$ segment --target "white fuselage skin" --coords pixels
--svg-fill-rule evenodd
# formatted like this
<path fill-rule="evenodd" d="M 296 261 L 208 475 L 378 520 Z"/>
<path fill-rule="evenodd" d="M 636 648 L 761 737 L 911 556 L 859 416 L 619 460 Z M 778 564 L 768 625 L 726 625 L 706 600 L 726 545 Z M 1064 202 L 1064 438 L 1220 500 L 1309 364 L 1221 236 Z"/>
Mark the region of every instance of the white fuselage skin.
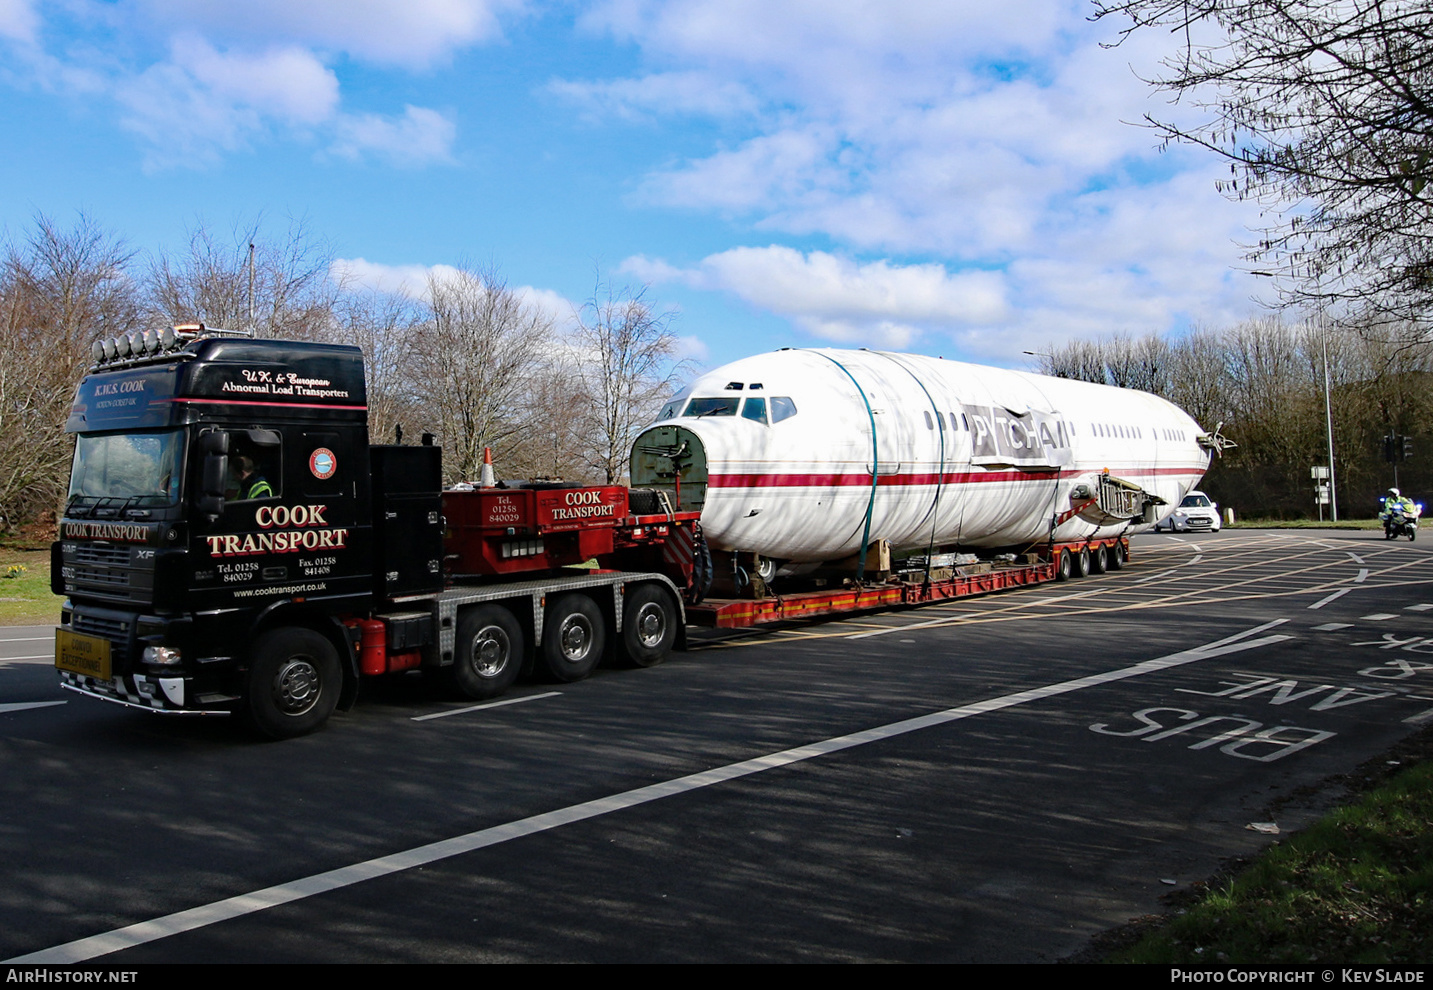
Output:
<path fill-rule="evenodd" d="M 701 522 L 708 541 L 716 549 L 750 551 L 787 563 L 827 561 L 858 552 L 863 540 L 887 540 L 898 549 L 950 546 L 1003 546 L 1089 539 L 1141 531 L 1149 524 L 1071 514 L 1078 486 L 1096 487 L 1102 472 L 1123 479 L 1164 500 L 1157 513 L 1167 515 L 1204 474 L 1211 456 L 1196 439 L 1206 431 L 1178 407 L 1149 393 L 906 354 L 860 350 L 789 349 L 736 361 L 697 379 L 665 408 L 655 427 L 680 427 L 701 439 L 708 475 Z M 765 398 L 765 421 L 721 410 L 755 398 Z M 691 416 L 687 399 L 727 400 L 714 414 Z M 650 480 L 639 477 L 634 457 L 633 485 Z"/>

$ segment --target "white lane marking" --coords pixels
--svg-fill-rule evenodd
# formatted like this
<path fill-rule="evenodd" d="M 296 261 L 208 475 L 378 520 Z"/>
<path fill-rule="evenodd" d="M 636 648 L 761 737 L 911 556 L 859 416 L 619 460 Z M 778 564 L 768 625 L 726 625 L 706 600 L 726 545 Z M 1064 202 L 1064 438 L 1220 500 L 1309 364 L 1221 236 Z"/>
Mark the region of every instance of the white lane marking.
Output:
<path fill-rule="evenodd" d="M 1363 583 L 1366 579 L 1369 573 L 1369 569 L 1365 567 L 1366 568 L 1360 568 L 1357 575 L 1354 579 L 1354 583 Z"/>
<path fill-rule="evenodd" d="M 0 704 L 0 714 L 15 712 L 32 709 L 43 708 L 67 704 L 67 701 L 61 700 L 54 701 L 23 703 L 12 703 Z"/>
<path fill-rule="evenodd" d="M 507 699 L 413 717 L 412 721 L 423 721 L 455 715 L 527 702 L 562 695 L 558 690 L 527 696 Z"/>
<path fill-rule="evenodd" d="M 886 626 L 842 637 L 849 639 L 859 639 L 948 624 L 958 620 L 948 616 L 940 618 L 902 625 Z M 1088 597 L 1110 589 L 1097 589 L 1089 591 L 1077 593 L 1024 603 L 1025 607 L 1046 605 L 1069 600 Z"/>
<path fill-rule="evenodd" d="M 1405 610 L 1419 612 L 1433 610 L 1433 604 L 1426 603 L 1405 606 Z"/>
<path fill-rule="evenodd" d="M 1433 708 L 1429 708 L 1417 713 L 1402 720 L 1405 724 L 1420 725 L 1428 722 L 1433 719 Z"/>
<path fill-rule="evenodd" d="M 44 642 L 48 642 L 52 643 L 56 640 L 54 636 L 48 636 L 46 637 L 10 638 L 0 638 L 0 643 Z"/>
<path fill-rule="evenodd" d="M 1196 564 L 1201 561 L 1203 556 L 1202 553 L 1198 553 L 1187 563 L 1190 565 Z"/>
<path fill-rule="evenodd" d="M 1175 573 L 1175 569 L 1170 569 L 1154 574 L 1139 578 L 1136 583 L 1140 583 L 1152 580 Z"/>
<path fill-rule="evenodd" d="M 1276 620 L 1208 644 L 1108 672 L 1090 675 L 843 735 L 570 806 L 192 908 L 9 959 L 5 963 L 75 963 L 374 879 L 383 877 L 524 837 L 751 775 L 936 726 L 1194 662 L 1251 649 L 1291 638 L 1283 634 L 1247 639 L 1286 621 Z"/>
<path fill-rule="evenodd" d="M 1389 613 L 1375 613 L 1367 615 L 1361 616 L 1360 619 L 1370 621 L 1382 621 L 1398 617 L 1395 614 Z"/>
<path fill-rule="evenodd" d="M 1197 553 L 1201 551 L 1201 547 L 1197 544 L 1190 544 L 1191 549 Z M 1198 560 L 1197 556 L 1195 559 Z"/>
<path fill-rule="evenodd" d="M 1313 610 L 1319 609 L 1349 592 L 1354 589 L 1348 588 L 1343 588 L 1332 593 L 1307 607 L 1308 609 Z"/>
<path fill-rule="evenodd" d="M 1359 564 L 1363 564 L 1366 562 L 1359 555 L 1350 551 L 1346 551 L 1347 555 L 1355 562 Z"/>
<path fill-rule="evenodd" d="M 54 658 L 53 654 L 47 654 L 45 655 L 39 655 L 19 657 L 0 657 L 0 663 L 28 661 L 28 662 L 39 661 L 53 662 Z"/>
<path fill-rule="evenodd" d="M 1315 631 L 1334 631 L 1345 628 L 1349 628 L 1353 625 L 1351 623 L 1335 622 L 1329 622 L 1311 628 Z"/>

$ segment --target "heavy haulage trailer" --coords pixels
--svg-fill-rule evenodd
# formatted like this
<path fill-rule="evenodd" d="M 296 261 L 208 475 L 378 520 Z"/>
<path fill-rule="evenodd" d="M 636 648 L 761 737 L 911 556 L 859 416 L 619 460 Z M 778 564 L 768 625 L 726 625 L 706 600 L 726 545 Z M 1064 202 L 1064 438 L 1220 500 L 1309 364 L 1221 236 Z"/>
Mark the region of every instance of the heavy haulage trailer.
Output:
<path fill-rule="evenodd" d="M 77 435 L 71 486 L 52 553 L 52 590 L 67 597 L 56 634 L 56 661 L 62 688 L 155 713 L 242 716 L 266 737 L 285 738 L 309 732 L 356 699 L 363 678 L 417 669 L 441 677 L 467 699 L 495 698 L 525 672 L 564 683 L 584 678 L 604 658 L 650 667 L 683 643 L 687 623 L 726 628 L 954 598 L 1118 568 L 1128 556 L 1124 537 L 1046 546 L 991 562 L 933 556 L 919 567 L 874 567 L 867 583 L 836 579 L 827 587 L 781 596 L 747 582 L 743 597 L 705 600 L 715 575 L 696 511 L 684 511 L 665 490 L 534 482 L 442 490 L 440 447 L 369 444 L 362 354 L 357 347 L 252 339 L 194 326 L 101 342 L 77 393 L 66 430 Z"/>

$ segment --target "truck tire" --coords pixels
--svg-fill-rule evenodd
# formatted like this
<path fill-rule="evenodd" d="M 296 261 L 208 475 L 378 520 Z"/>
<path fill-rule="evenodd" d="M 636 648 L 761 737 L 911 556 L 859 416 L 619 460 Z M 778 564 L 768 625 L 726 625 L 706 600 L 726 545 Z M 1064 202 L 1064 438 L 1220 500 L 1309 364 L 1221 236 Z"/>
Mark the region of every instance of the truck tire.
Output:
<path fill-rule="evenodd" d="M 487 605 L 464 610 L 457 625 L 455 641 L 454 662 L 447 670 L 450 685 L 465 698 L 480 700 L 496 697 L 504 693 L 516 680 L 523 661 L 524 645 L 521 627 L 509 610 L 497 605 Z"/>
<path fill-rule="evenodd" d="M 1125 561 L 1125 553 L 1123 544 L 1117 541 L 1110 546 L 1108 558 L 1108 570 L 1115 571 L 1121 569 Z"/>
<path fill-rule="evenodd" d="M 1076 555 L 1073 561 L 1073 575 L 1081 578 L 1089 576 L 1091 570 L 1090 553 L 1086 550 L 1080 550 Z"/>
<path fill-rule="evenodd" d="M 309 733 L 320 727 L 334 711 L 343 683 L 336 649 L 326 637 L 310 629 L 293 627 L 273 630 L 262 635 L 254 645 L 248 679 L 245 712 L 247 721 L 255 731 L 271 739 L 289 739 Z"/>
<path fill-rule="evenodd" d="M 1090 561 L 1090 569 L 1092 573 L 1099 574 L 1105 573 L 1108 568 L 1109 554 L 1108 550 L 1105 544 L 1098 544 L 1092 549 Z"/>
<path fill-rule="evenodd" d="M 587 677 L 601 659 L 605 643 L 605 627 L 601 612 L 593 600 L 582 594 L 568 594 L 551 601 L 546 610 L 543 628 L 543 640 L 540 653 L 542 666 L 551 678 L 563 684 Z"/>
<path fill-rule="evenodd" d="M 626 597 L 623 613 L 622 654 L 627 662 L 636 667 L 650 667 L 667 660 L 677 636 L 677 609 L 669 594 L 658 585 L 644 584 L 635 588 Z"/>
<path fill-rule="evenodd" d="M 1064 549 L 1057 551 L 1056 566 L 1056 580 L 1062 582 L 1067 581 L 1071 578 L 1072 572 L 1072 568 L 1071 551 Z"/>

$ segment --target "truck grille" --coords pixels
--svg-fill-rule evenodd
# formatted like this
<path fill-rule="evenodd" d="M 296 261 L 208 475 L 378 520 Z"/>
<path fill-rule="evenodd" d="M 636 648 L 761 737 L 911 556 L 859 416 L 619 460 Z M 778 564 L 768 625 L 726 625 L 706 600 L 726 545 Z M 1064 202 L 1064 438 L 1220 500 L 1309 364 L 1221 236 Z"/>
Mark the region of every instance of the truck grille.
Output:
<path fill-rule="evenodd" d="M 130 653 L 129 646 L 131 622 L 80 613 L 75 613 L 72 618 L 71 628 L 78 633 L 94 636 L 108 640 L 111 645 L 111 657 L 113 662 L 128 662 Z"/>
<path fill-rule="evenodd" d="M 73 557 L 76 564 L 91 564 L 104 566 L 127 565 L 130 561 L 130 548 L 121 546 L 104 546 L 92 544 L 75 544 L 73 552 Z"/>
<path fill-rule="evenodd" d="M 76 567 L 74 578 L 76 582 L 96 583 L 121 587 L 129 584 L 129 574 L 125 571 L 116 572 L 83 567 Z"/>

